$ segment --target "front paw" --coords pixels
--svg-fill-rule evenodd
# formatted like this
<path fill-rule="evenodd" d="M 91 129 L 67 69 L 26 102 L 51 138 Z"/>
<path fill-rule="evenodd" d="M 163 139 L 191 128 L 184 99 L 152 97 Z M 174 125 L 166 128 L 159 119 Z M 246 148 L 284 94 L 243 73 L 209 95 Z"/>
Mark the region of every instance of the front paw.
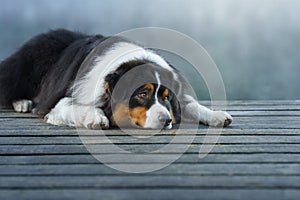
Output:
<path fill-rule="evenodd" d="M 15 101 L 12 103 L 13 107 L 16 112 L 21 112 L 23 113 L 30 112 L 32 109 L 33 102 L 31 100 L 23 99 L 21 100 Z"/>
<path fill-rule="evenodd" d="M 108 129 L 109 127 L 109 121 L 107 117 L 105 115 L 101 109 L 95 109 L 95 110 L 88 113 L 87 114 L 85 117 L 83 124 L 84 126 L 85 127 L 89 129 Z"/>
<path fill-rule="evenodd" d="M 50 112 L 46 115 L 44 117 L 44 121 L 47 123 L 54 125 L 59 125 L 57 126 L 64 125 L 65 125 L 64 119 L 63 121 L 60 116 L 56 113 L 53 111 L 52 111 Z"/>
<path fill-rule="evenodd" d="M 218 127 L 226 127 L 230 124 L 231 124 L 233 119 L 232 119 L 231 115 L 224 111 L 212 111 L 211 118 L 209 122 L 208 123 L 209 126 Z"/>

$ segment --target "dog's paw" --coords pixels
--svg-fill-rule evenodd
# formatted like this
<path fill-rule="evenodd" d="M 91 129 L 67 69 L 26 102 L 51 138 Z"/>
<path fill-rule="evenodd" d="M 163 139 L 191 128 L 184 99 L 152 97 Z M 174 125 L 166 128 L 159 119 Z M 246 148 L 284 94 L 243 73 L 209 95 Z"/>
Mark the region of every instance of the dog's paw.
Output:
<path fill-rule="evenodd" d="M 33 104 L 31 100 L 28 100 L 24 99 L 22 100 L 14 101 L 12 104 L 15 111 L 18 112 L 24 112 L 22 113 L 30 112 L 32 110 L 32 106 Z"/>
<path fill-rule="evenodd" d="M 47 115 L 44 116 L 44 121 L 47 123 L 54 125 L 65 125 L 64 119 L 63 121 L 60 116 L 61 115 L 57 115 L 54 111 L 49 112 Z"/>
<path fill-rule="evenodd" d="M 83 122 L 83 126 L 89 129 L 108 129 L 109 127 L 109 122 L 108 118 L 107 118 L 102 110 L 96 108 L 95 110 L 87 113 L 85 117 Z"/>
<path fill-rule="evenodd" d="M 233 119 L 232 119 L 231 115 L 226 112 L 222 111 L 212 111 L 211 118 L 208 124 L 209 126 L 220 127 L 226 127 L 230 124 L 231 124 Z"/>
<path fill-rule="evenodd" d="M 109 127 L 109 121 L 102 110 L 97 108 L 88 108 L 80 109 L 78 107 L 75 113 L 74 110 L 60 110 L 54 109 L 44 117 L 44 121 L 51 124 L 56 125 L 67 125 L 73 127 L 84 127 L 90 129 L 108 129 Z"/>

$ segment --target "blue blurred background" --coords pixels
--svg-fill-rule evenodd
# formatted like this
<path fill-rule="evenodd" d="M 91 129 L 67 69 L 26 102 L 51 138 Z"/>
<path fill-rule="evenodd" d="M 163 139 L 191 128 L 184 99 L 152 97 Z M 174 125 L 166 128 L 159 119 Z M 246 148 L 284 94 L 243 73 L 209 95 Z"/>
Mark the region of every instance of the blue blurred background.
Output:
<path fill-rule="evenodd" d="M 5 59 L 33 35 L 57 28 L 67 28 L 93 34 L 99 33 L 107 35 L 115 34 L 129 29 L 148 26 L 152 26 L 170 28 L 184 33 L 198 41 L 209 53 L 219 68 L 225 84 L 228 99 L 232 100 L 247 99 L 300 99 L 300 65 L 300 1 L 295 0 L 163 0 L 51 0 L 0 0 L 0 60 Z M 204 94 L 204 99 L 208 96 Z"/>

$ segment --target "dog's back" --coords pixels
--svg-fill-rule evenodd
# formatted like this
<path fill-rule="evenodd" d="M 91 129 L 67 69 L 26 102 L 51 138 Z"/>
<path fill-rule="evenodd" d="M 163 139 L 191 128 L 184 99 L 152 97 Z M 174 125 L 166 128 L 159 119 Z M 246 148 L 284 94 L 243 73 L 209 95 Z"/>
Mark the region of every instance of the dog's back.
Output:
<path fill-rule="evenodd" d="M 41 34 L 31 39 L 25 44 L 15 53 L 2 62 L 0 64 L 0 107 L 10 107 L 13 100 L 24 99 L 30 99 L 36 96 L 39 91 L 42 81 L 44 77 L 59 59 L 63 51 L 75 41 L 87 37 L 82 34 L 60 29 L 60 30 L 51 31 L 45 34 Z"/>

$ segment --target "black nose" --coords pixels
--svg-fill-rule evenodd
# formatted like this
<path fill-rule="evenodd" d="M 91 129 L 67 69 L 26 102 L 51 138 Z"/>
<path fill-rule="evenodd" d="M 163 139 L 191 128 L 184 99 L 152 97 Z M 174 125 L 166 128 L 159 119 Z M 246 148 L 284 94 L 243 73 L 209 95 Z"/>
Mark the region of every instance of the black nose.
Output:
<path fill-rule="evenodd" d="M 161 115 L 159 118 L 159 120 L 164 127 L 166 127 L 170 125 L 172 121 L 172 119 L 171 119 L 167 116 L 162 117 Z"/>
<path fill-rule="evenodd" d="M 165 122 L 164 127 L 166 127 L 170 125 L 172 121 L 171 119 L 166 119 Z"/>

